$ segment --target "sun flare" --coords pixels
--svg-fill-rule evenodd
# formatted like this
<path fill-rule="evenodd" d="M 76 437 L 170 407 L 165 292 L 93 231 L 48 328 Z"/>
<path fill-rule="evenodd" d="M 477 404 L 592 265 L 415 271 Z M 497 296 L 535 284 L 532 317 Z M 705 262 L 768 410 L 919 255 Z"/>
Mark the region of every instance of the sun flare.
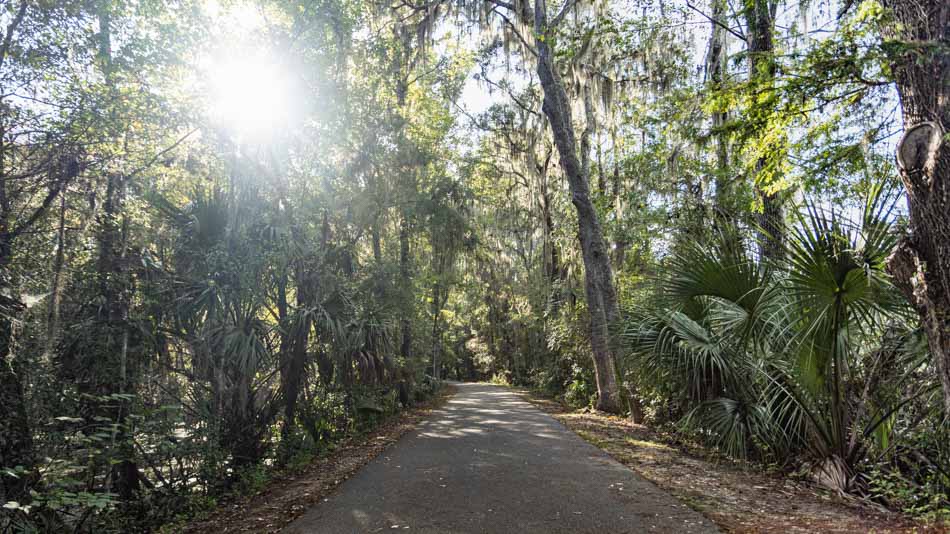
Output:
<path fill-rule="evenodd" d="M 210 110 L 214 120 L 232 132 L 245 138 L 260 138 L 272 135 L 286 125 L 290 118 L 292 97 L 290 84 L 285 73 L 276 62 L 269 61 L 264 56 L 238 58 L 234 57 L 220 61 L 211 68 L 209 74 L 210 82 L 209 86 Z"/>

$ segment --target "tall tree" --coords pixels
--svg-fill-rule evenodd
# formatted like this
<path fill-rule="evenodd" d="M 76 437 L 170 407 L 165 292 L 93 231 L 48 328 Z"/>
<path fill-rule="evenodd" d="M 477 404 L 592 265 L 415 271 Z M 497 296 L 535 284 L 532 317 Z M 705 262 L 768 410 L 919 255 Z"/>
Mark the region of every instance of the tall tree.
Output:
<path fill-rule="evenodd" d="M 98 308 L 94 324 L 97 340 L 93 343 L 98 357 L 91 370 L 85 376 L 87 388 L 84 392 L 92 396 L 95 407 L 88 415 L 90 422 L 102 417 L 115 425 L 120 458 L 112 468 L 112 475 L 117 493 L 125 500 L 131 499 L 139 484 L 138 468 L 133 459 L 135 455 L 127 423 L 131 408 L 130 398 L 135 393 L 133 364 L 128 356 L 135 353 L 129 329 L 131 294 L 126 257 L 128 223 L 124 212 L 127 193 L 128 169 L 110 165 L 105 168 L 105 193 L 97 237 L 99 248 L 96 270 L 96 277 L 101 304 Z M 98 22 L 98 64 L 108 95 L 109 108 L 106 113 L 105 135 L 111 143 L 122 144 L 117 111 L 120 101 L 113 55 L 112 27 L 114 6 L 112 0 L 100 0 L 96 5 L 96 15 Z"/>
<path fill-rule="evenodd" d="M 712 129 L 711 133 L 715 138 L 716 153 L 714 210 L 716 211 L 714 221 L 729 220 L 729 214 L 733 211 L 731 207 L 732 185 L 728 175 L 729 162 L 728 145 L 728 138 L 723 129 L 727 119 L 727 113 L 723 110 L 715 110 L 712 114 Z M 726 31 L 721 24 L 725 17 L 725 0 L 712 0 L 711 19 L 710 25 L 711 31 L 706 60 L 706 80 L 711 90 L 717 91 L 723 88 L 727 72 L 728 44 Z"/>
<path fill-rule="evenodd" d="M 596 407 L 607 412 L 619 412 L 622 407 L 614 353 L 619 349 L 611 328 L 620 316 L 610 260 L 600 221 L 591 196 L 589 159 L 591 150 L 590 137 L 596 126 L 591 122 L 592 96 L 589 88 L 582 88 L 579 95 L 572 95 L 583 105 L 588 122 L 579 143 L 572 111 L 572 101 L 559 72 L 556 44 L 563 25 L 568 19 L 597 20 L 584 14 L 597 10 L 597 2 L 566 0 L 550 20 L 546 0 L 507 2 L 491 0 L 483 4 L 479 2 L 466 3 L 470 21 L 477 21 L 486 30 L 502 27 L 506 50 L 513 41 L 519 47 L 526 65 L 534 65 L 544 96 L 543 111 L 548 120 L 559 156 L 559 163 L 569 186 L 569 191 L 578 219 L 577 235 L 581 245 L 585 278 L 585 291 L 588 301 L 590 341 L 598 391 Z M 403 4 L 422 15 L 418 33 L 423 38 L 430 38 L 444 2 L 418 4 Z M 578 59 L 586 58 L 583 53 L 575 53 Z M 592 45 L 589 38 L 581 48 Z M 578 65 L 575 72 L 580 72 L 583 67 Z"/>
<path fill-rule="evenodd" d="M 774 49 L 775 16 L 778 3 L 774 0 L 745 0 L 743 5 L 747 31 L 746 36 L 749 59 L 749 79 L 753 102 L 753 110 L 761 106 L 770 106 L 772 101 L 770 97 L 776 72 Z M 766 156 L 760 155 L 753 163 L 753 182 L 760 210 L 756 215 L 756 221 L 759 228 L 760 252 L 763 257 L 776 261 L 782 257 L 786 230 L 782 202 L 779 192 L 775 190 L 777 179 L 774 169 L 767 172 Z M 762 143 L 761 137 L 769 134 L 760 126 L 756 126 L 755 142 Z M 754 113 L 769 113 L 770 109 L 760 109 Z"/>
<path fill-rule="evenodd" d="M 560 159 L 561 167 L 568 182 L 571 196 L 578 218 L 577 236 L 580 242 L 584 265 L 587 305 L 590 316 L 590 337 L 598 390 L 597 408 L 609 412 L 619 412 L 621 408 L 616 372 L 615 349 L 611 334 L 611 328 L 619 317 L 619 310 L 610 261 L 599 219 L 591 197 L 588 167 L 582 164 L 583 154 L 579 154 L 570 101 L 556 66 L 552 45 L 556 40 L 557 28 L 573 7 L 573 2 L 569 0 L 549 23 L 546 0 L 534 0 L 534 29 L 537 54 L 537 72 L 544 94 L 543 110 L 549 121 Z"/>
<path fill-rule="evenodd" d="M 0 500 L 19 499 L 34 477 L 30 475 L 35 457 L 29 417 L 21 375 L 24 370 L 14 350 L 20 317 L 25 309 L 11 268 L 19 242 L 39 225 L 57 198 L 80 173 L 83 164 L 79 151 L 72 147 L 68 134 L 70 124 L 49 124 L 11 101 L 12 94 L 33 83 L 42 69 L 50 67 L 39 50 L 48 46 L 48 52 L 59 48 L 48 43 L 31 43 L 36 49 L 25 43 L 24 26 L 35 30 L 50 13 L 28 1 L 10 5 L 12 16 L 4 29 L 0 43 L 0 406 L 4 407 L 0 419 L 0 469 Z M 38 203 L 33 197 L 36 190 L 45 191 Z M 18 466 L 25 470 L 17 475 L 9 475 Z"/>
<path fill-rule="evenodd" d="M 906 191 L 910 217 L 908 230 L 889 261 L 889 270 L 904 293 L 916 309 L 927 336 L 932 357 L 943 387 L 945 412 L 950 416 L 950 149 L 946 132 L 950 127 L 950 4 L 941 0 L 885 0 L 884 5 L 892 10 L 896 24 L 888 24 L 884 31 L 887 47 L 891 51 L 890 64 L 901 101 L 905 132 L 897 148 L 897 162 Z"/>

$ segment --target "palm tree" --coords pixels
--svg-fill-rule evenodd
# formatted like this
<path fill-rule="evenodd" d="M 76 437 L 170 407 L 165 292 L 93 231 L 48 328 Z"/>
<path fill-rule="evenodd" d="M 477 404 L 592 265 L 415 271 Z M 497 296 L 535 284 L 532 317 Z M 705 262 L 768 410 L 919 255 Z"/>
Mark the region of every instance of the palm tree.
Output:
<path fill-rule="evenodd" d="M 783 461 L 801 457 L 810 462 L 819 481 L 835 489 L 848 492 L 861 484 L 857 473 L 872 440 L 904 405 L 933 388 L 932 383 L 916 388 L 901 380 L 918 366 L 906 340 L 914 327 L 908 311 L 885 271 L 885 260 L 897 242 L 894 227 L 896 196 L 881 186 L 871 187 L 860 221 L 852 222 L 835 209 L 824 209 L 806 202 L 789 236 L 782 264 L 758 261 L 748 244 L 729 236 L 718 239 L 712 246 L 690 242 L 674 255 L 654 303 L 629 315 L 625 332 L 630 355 L 644 372 L 643 384 L 659 384 L 663 392 L 682 392 L 677 399 L 685 409 L 682 425 L 733 456 L 753 455 Z M 893 333 L 887 339 L 898 356 L 882 366 L 871 356 L 884 353 L 881 346 L 885 331 Z M 876 395 L 871 386 L 882 387 L 884 370 L 889 373 L 887 386 L 901 393 L 897 397 Z"/>

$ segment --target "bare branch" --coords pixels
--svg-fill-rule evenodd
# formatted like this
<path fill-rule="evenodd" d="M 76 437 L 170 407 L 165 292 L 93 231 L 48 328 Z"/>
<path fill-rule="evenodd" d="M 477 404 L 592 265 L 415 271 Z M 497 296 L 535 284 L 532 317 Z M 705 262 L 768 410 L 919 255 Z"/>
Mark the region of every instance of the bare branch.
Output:
<path fill-rule="evenodd" d="M 497 7 L 501 7 L 513 12 L 515 11 L 515 6 L 511 3 L 500 0 L 488 0 Z"/>
<path fill-rule="evenodd" d="M 533 56 L 537 57 L 538 54 L 536 49 L 532 46 L 528 42 L 518 29 L 516 25 L 512 22 L 510 18 L 498 11 L 498 7 L 495 7 L 490 11 L 502 19 L 502 21 L 510 27 L 512 32 L 513 32 L 522 44 Z"/>
<path fill-rule="evenodd" d="M 25 231 L 34 225 L 39 218 L 45 213 L 59 194 L 64 188 L 69 180 L 69 178 L 65 178 L 57 181 L 56 183 L 49 191 L 39 207 L 26 219 L 18 224 L 6 237 L 7 242 L 11 243 Z"/>
<path fill-rule="evenodd" d="M 690 2 L 686 2 L 687 7 L 694 11 L 716 25 L 722 28 L 734 36 L 743 41 L 747 41 L 746 37 L 740 32 L 733 29 L 724 23 L 711 17 L 696 7 Z"/>
<path fill-rule="evenodd" d="M 166 154 L 179 146 L 192 135 L 198 131 L 198 128 L 195 128 L 185 134 L 172 144 L 157 153 L 144 164 L 131 172 L 127 178 L 130 179 L 140 173 L 152 166 L 156 161 Z"/>
<path fill-rule="evenodd" d="M 486 76 L 483 75 L 482 78 L 485 82 L 494 87 L 505 92 L 510 99 L 520 108 L 529 113 L 537 117 L 542 118 L 542 115 L 535 110 L 529 103 L 523 101 L 512 92 L 511 89 L 491 80 Z"/>
<path fill-rule="evenodd" d="M 571 10 L 576 2 L 576 0 L 566 0 L 564 4 L 559 12 L 550 23 L 550 27 L 554 28 L 560 25 L 566 16 Z"/>

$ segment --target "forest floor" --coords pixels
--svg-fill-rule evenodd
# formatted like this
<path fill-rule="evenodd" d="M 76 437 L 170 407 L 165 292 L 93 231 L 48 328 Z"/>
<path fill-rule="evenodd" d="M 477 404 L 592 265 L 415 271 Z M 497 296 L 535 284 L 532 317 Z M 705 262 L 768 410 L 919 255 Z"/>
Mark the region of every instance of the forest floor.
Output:
<path fill-rule="evenodd" d="M 793 532 L 853 533 L 857 532 L 898 533 L 950 532 L 949 527 L 923 524 L 902 515 L 860 502 L 843 499 L 808 483 L 777 474 L 763 472 L 761 468 L 724 459 L 702 450 L 675 443 L 646 426 L 635 424 L 624 418 L 586 410 L 574 410 L 560 403 L 523 390 L 517 390 L 528 400 L 551 415 L 567 427 L 620 462 L 705 515 L 726 532 L 786 533 Z"/>
<path fill-rule="evenodd" d="M 182 529 L 174 529 L 188 533 L 212 532 L 216 534 L 244 532 L 265 533 L 279 532 L 287 525 L 323 499 L 344 481 L 411 430 L 434 410 L 442 406 L 455 392 L 454 386 L 445 385 L 435 397 L 389 418 L 367 433 L 350 437 L 342 442 L 331 452 L 315 459 L 299 471 L 269 480 L 263 489 L 253 495 L 236 498 L 220 503 L 206 518 L 191 523 Z"/>

